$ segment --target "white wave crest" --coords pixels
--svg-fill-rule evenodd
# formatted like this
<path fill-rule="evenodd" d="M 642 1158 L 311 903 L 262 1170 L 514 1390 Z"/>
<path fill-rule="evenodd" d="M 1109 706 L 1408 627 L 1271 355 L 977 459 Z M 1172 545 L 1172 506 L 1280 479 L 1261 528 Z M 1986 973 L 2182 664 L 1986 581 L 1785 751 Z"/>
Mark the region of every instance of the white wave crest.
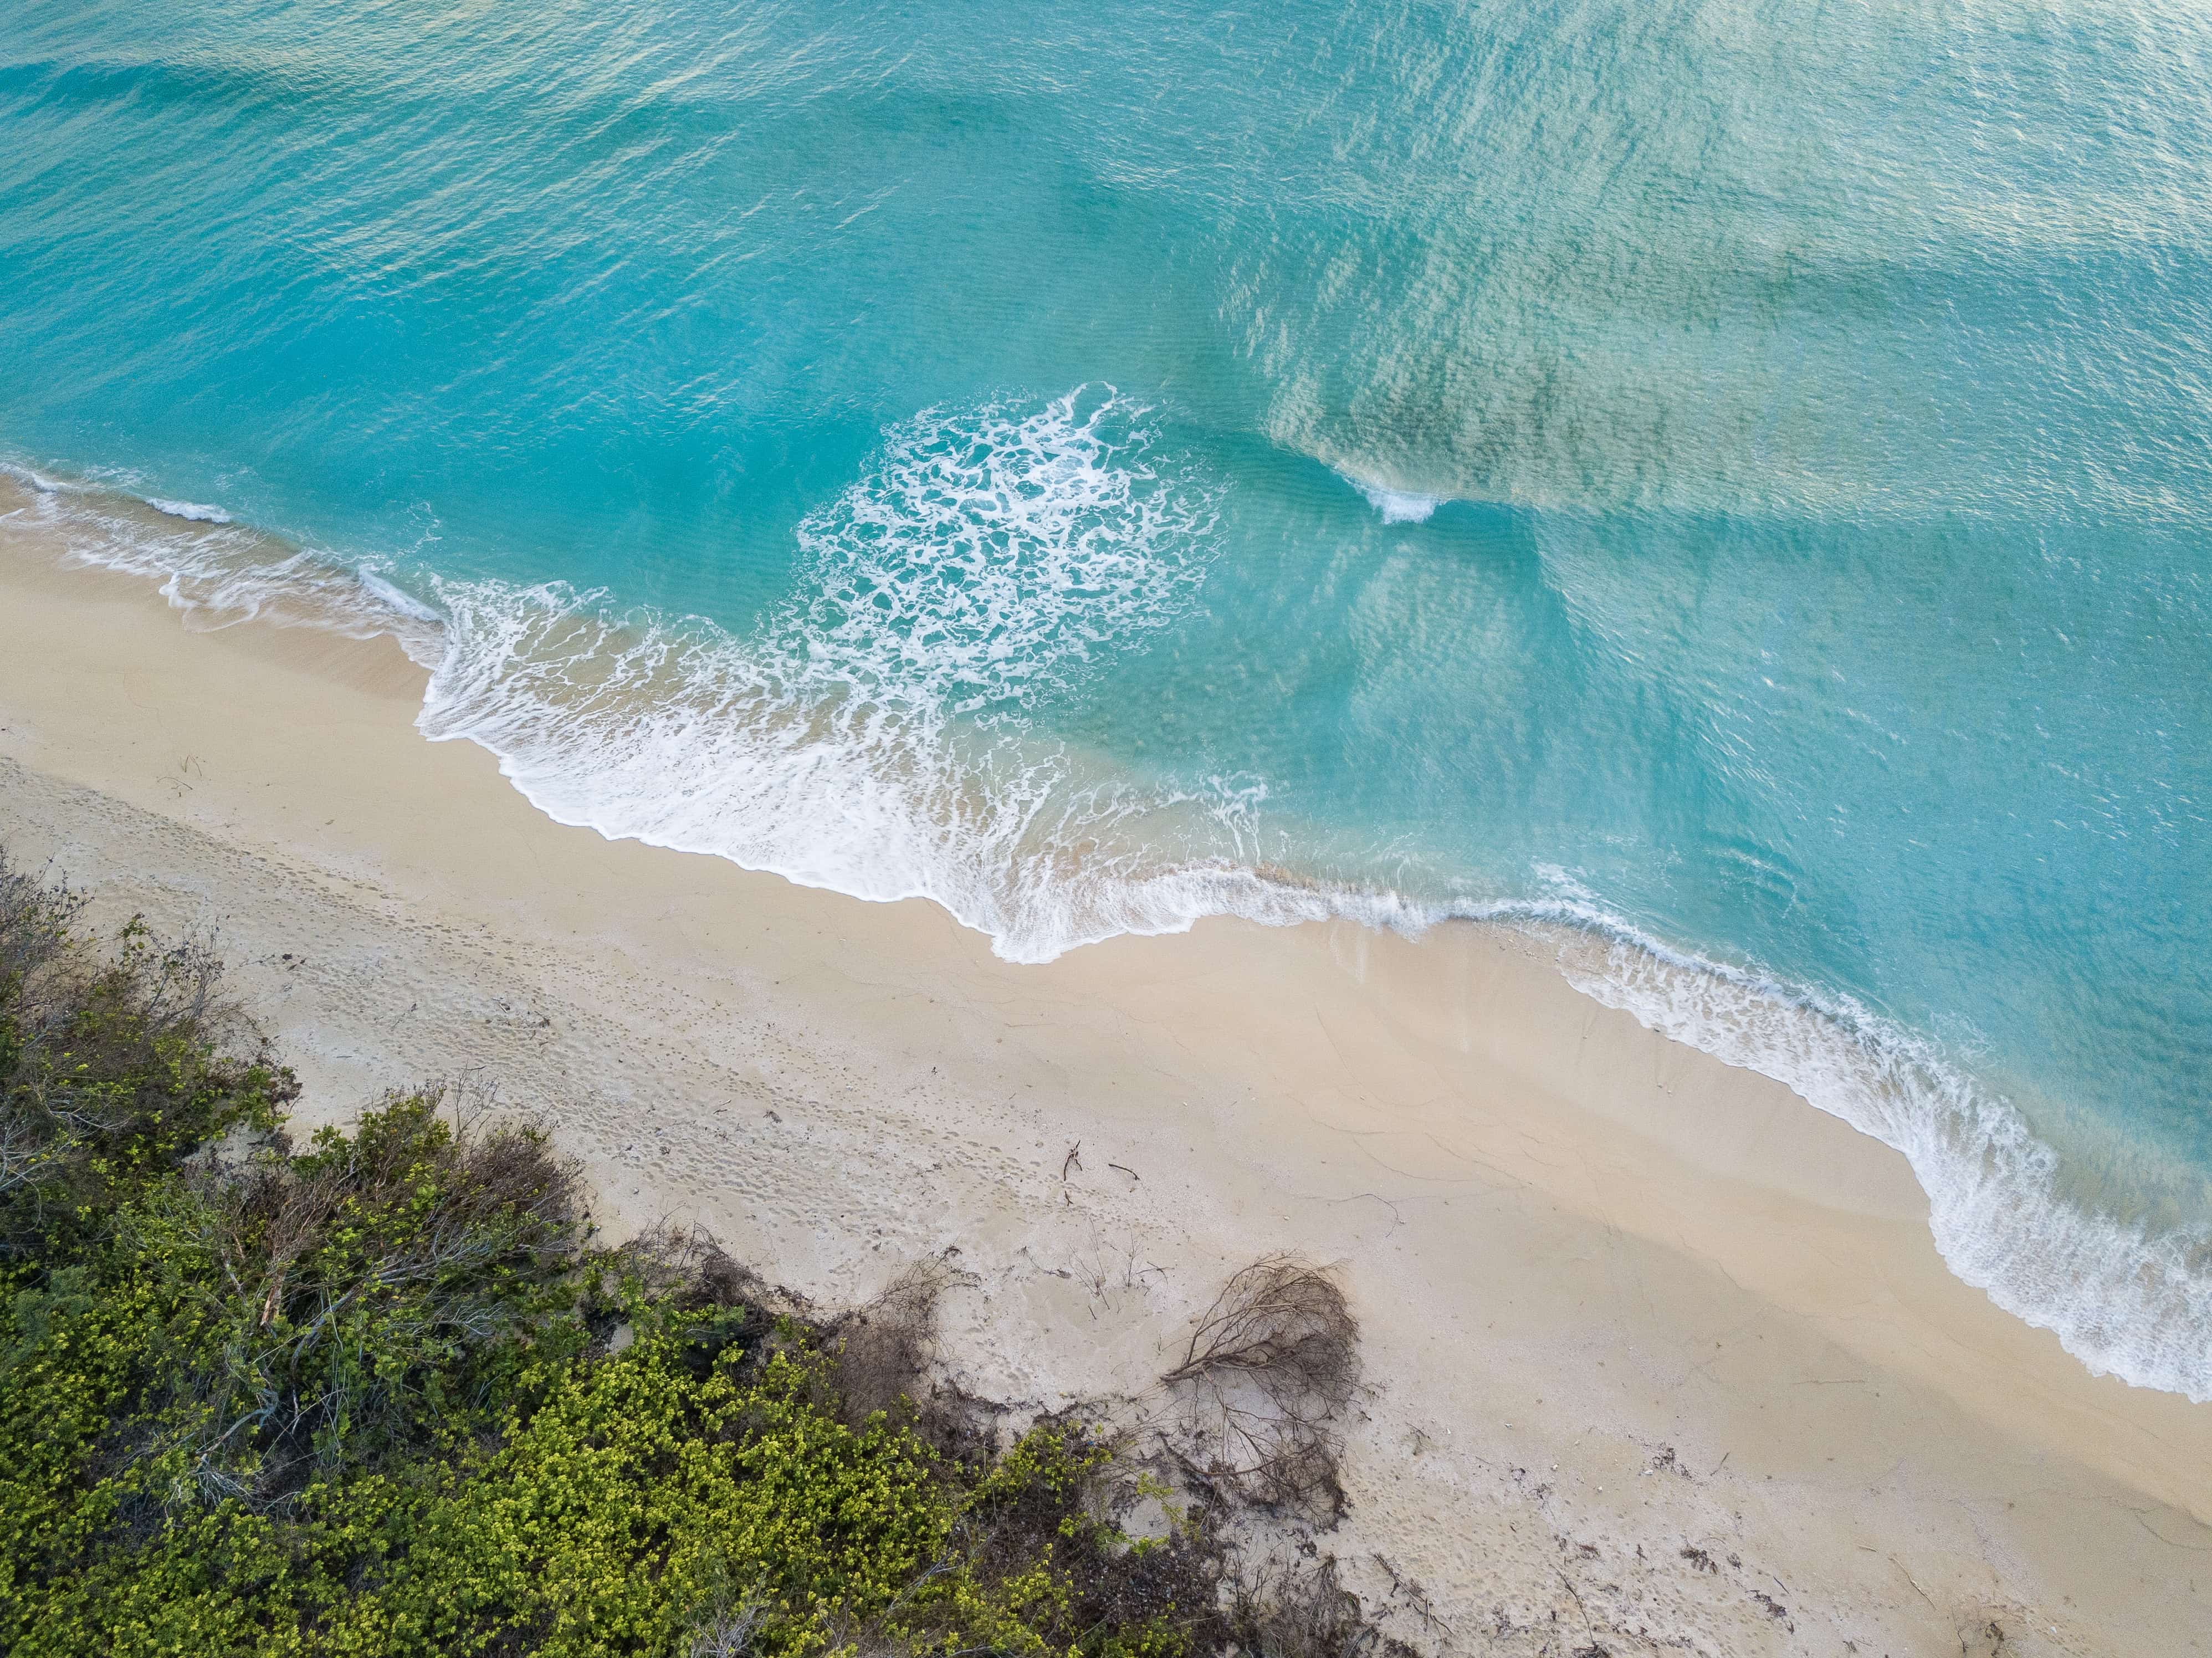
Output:
<path fill-rule="evenodd" d="M 1932 1239 L 1949 1270 L 2025 1323 L 2050 1331 L 2091 1373 L 2212 1402 L 2212 1224 L 2154 1227 L 2084 1210 L 2062 1191 L 2059 1158 L 2014 1106 L 1943 1055 L 1933 1042 L 1875 1015 L 1856 1001 L 1673 947 L 1608 911 L 1554 869 L 1558 897 L 1420 905 L 1391 893 L 1298 889 L 1267 901 L 1232 884 L 1216 884 L 1209 894 L 1231 912 L 1261 920 L 1301 920 L 1319 912 L 1414 934 L 1449 919 L 1512 926 L 1563 945 L 1559 965 L 1574 988 L 1674 1041 L 1781 1083 L 1806 1101 L 1904 1155 L 1929 1202 Z"/>
<path fill-rule="evenodd" d="M 164 514 L 189 521 L 228 525 L 234 521 L 231 515 L 220 507 L 185 501 L 148 497 L 146 503 Z"/>
<path fill-rule="evenodd" d="M 1378 513 L 1384 525 L 1425 523 L 1449 497 L 1406 490 L 1368 479 L 1338 467 L 1338 474 L 1354 487 Z"/>
<path fill-rule="evenodd" d="M 870 900 L 930 897 L 1016 960 L 1046 960 L 1076 944 L 1126 931 L 1155 931 L 1164 907 L 1129 881 L 1147 843 L 1172 820 L 1233 811 L 1233 793 L 1164 792 L 1090 769 L 1026 719 L 1039 696 L 1074 687 L 1100 658 L 1137 651 L 1191 601 L 1212 551 L 1213 492 L 1202 480 L 1158 460 L 1143 410 L 1112 392 L 1083 389 L 1041 407 L 929 410 L 890 430 L 864 477 L 797 527 L 802 557 L 794 596 L 742 640 L 698 619 L 606 618 L 605 597 L 561 588 L 454 583 L 438 589 L 449 636 L 419 724 L 432 738 L 478 741 L 534 803 L 557 820 L 731 860 Z"/>
<path fill-rule="evenodd" d="M 1576 920 L 1603 943 L 1594 957 L 1565 959 L 1569 981 L 1584 993 L 1678 1042 L 1784 1084 L 1807 1101 L 1904 1154 L 1928 1198 L 1934 1242 L 1952 1272 L 2027 1323 L 2051 1331 L 2090 1371 L 2204 1402 L 2212 1399 L 2212 1226 L 2160 1229 L 2083 1211 L 2061 1192 L 2059 1159 L 2009 1102 L 1990 1092 L 1922 1038 L 1855 1003 L 1674 949 L 1584 905 L 1573 905 Z"/>
<path fill-rule="evenodd" d="M 214 629 L 253 620 L 322 629 L 359 639 L 392 635 L 415 660 L 428 666 L 442 654 L 443 639 L 434 614 L 372 572 L 358 570 L 235 521 L 222 509 L 126 495 L 107 486 L 49 477 L 20 464 L 0 462 L 0 469 L 31 491 L 30 513 L 61 541 L 70 564 L 105 568 L 150 580 L 192 627 Z"/>

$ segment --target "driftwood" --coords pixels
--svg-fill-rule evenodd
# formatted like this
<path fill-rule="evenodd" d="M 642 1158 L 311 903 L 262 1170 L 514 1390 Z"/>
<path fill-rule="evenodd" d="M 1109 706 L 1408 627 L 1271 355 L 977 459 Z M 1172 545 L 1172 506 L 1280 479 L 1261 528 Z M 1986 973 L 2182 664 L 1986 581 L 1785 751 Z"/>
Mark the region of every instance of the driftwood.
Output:
<path fill-rule="evenodd" d="M 1321 1269 L 1295 1255 L 1274 1254 L 1233 1275 L 1192 1331 L 1182 1361 L 1161 1379 L 1187 1405 L 1190 1449 L 1180 1453 L 1190 1473 L 1269 1505 L 1340 1512 L 1343 1497 L 1337 1469 L 1342 1445 L 1339 1418 L 1359 1383 L 1358 1326 L 1337 1284 Z"/>

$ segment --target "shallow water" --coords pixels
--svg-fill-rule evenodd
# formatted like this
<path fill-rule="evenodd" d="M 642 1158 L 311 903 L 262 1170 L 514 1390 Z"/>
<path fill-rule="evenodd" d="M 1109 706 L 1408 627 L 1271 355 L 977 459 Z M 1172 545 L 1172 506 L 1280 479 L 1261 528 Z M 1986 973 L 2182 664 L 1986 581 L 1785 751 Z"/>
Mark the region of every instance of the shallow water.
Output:
<path fill-rule="evenodd" d="M 180 597 L 329 611 L 404 631 L 435 670 L 423 730 L 484 743 L 550 814 L 874 897 L 928 895 L 1019 960 L 1226 910 L 1277 920 L 1335 911 L 1408 927 L 1457 913 L 1586 927 L 1585 989 L 1688 1040 L 1778 1076 L 1911 1157 L 1952 1266 L 2100 1370 L 2212 1398 L 2212 629 L 2205 584 L 2212 512 L 2212 16 L 2153 5 L 1488 4 L 1324 7 L 708 5 L 32 4 L 0 15 L 0 443 L 91 556 L 188 577 Z M 155 502 L 164 532 L 84 483 Z"/>

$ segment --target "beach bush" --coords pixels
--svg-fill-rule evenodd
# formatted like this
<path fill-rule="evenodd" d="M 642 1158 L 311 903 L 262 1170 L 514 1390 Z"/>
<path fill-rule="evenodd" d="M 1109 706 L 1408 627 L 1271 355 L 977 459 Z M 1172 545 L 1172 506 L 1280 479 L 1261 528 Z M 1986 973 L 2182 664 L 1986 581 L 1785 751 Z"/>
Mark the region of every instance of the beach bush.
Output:
<path fill-rule="evenodd" d="M 326 1129 L 295 1149 L 281 1122 L 297 1087 L 247 1022 L 220 1002 L 217 964 L 205 952 L 162 948 L 135 921 L 104 947 L 88 938 L 76 898 L 0 865 L 0 1650 L 20 1655 L 791 1655 L 841 1652 L 1066 1654 L 1166 1658 L 1233 1639 L 1220 1545 L 1196 1518 L 1159 1541 L 1133 1541 L 1110 1517 L 1111 1452 L 1079 1423 L 1044 1421 L 1003 1448 L 960 1411 L 920 1396 L 928 1309 L 953 1275 L 921 1268 L 868 1309 L 817 1320 L 696 1233 L 604 1251 L 591 1245 L 575 1173 L 527 1123 L 462 1130 L 431 1090 L 380 1101 L 349 1134 Z"/>
<path fill-rule="evenodd" d="M 270 1128 L 298 1087 L 245 1022 L 217 996 L 221 967 L 210 952 L 189 945 L 160 949 L 142 921 L 133 919 L 111 948 L 98 948 L 82 933 L 82 896 L 12 868 L 0 854 L 0 1261 L 64 1256 L 103 1230 L 106 1217 L 139 1193 L 172 1175 L 193 1148 L 238 1127 Z"/>

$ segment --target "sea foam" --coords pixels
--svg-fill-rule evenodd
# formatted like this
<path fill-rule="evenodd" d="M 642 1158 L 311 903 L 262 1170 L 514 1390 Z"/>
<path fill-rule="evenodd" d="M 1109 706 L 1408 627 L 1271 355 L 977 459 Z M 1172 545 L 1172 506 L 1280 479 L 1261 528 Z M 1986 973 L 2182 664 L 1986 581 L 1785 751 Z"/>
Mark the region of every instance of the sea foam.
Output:
<path fill-rule="evenodd" d="M 1192 601 L 1212 552 L 1213 489 L 1159 456 L 1144 410 L 1109 391 L 1084 389 L 1042 406 L 930 410 L 892 429 L 863 477 L 797 527 L 802 558 L 793 597 L 742 637 L 697 618 L 607 615 L 604 595 L 493 583 L 437 584 L 450 639 L 419 722 L 428 736 L 481 742 L 534 803 L 558 820 L 733 860 L 872 900 L 929 896 L 1018 960 L 1044 960 L 1076 943 L 1132 929 L 1115 877 L 1136 856 L 1141 837 L 1115 833 L 1139 819 L 1208 808 L 1201 800 L 1085 771 L 1027 717 L 1040 698 L 1075 689 L 1102 658 L 1137 651 Z"/>
<path fill-rule="evenodd" d="M 1628 1012 L 1651 1030 L 1782 1083 L 1811 1103 L 1904 1154 L 1929 1199 L 1933 1240 L 1951 1272 L 2029 1324 L 2054 1332 L 2065 1349 L 2094 1372 L 2204 1401 L 2212 1399 L 2212 1227 L 2201 1223 L 2154 1232 L 2140 1222 L 2084 1212 L 2061 1193 L 2059 1160 L 2013 1104 L 1978 1081 L 1929 1040 L 1874 1014 L 1856 1001 L 1674 948 L 1585 903 L 1565 916 L 1603 947 L 1565 962 L 1570 983 L 1597 1001 Z"/>
<path fill-rule="evenodd" d="M 369 567 L 350 567 L 336 556 L 303 549 L 235 519 L 225 510 L 127 495 L 109 484 L 53 477 L 18 462 L 0 461 L 0 471 L 26 486 L 33 498 L 26 510 L 61 543 L 69 563 L 110 569 L 151 580 L 191 627 L 214 629 L 254 619 L 320 629 L 361 639 L 391 635 L 417 663 L 430 667 L 442 656 L 447 644 L 439 614 L 396 588 Z"/>

